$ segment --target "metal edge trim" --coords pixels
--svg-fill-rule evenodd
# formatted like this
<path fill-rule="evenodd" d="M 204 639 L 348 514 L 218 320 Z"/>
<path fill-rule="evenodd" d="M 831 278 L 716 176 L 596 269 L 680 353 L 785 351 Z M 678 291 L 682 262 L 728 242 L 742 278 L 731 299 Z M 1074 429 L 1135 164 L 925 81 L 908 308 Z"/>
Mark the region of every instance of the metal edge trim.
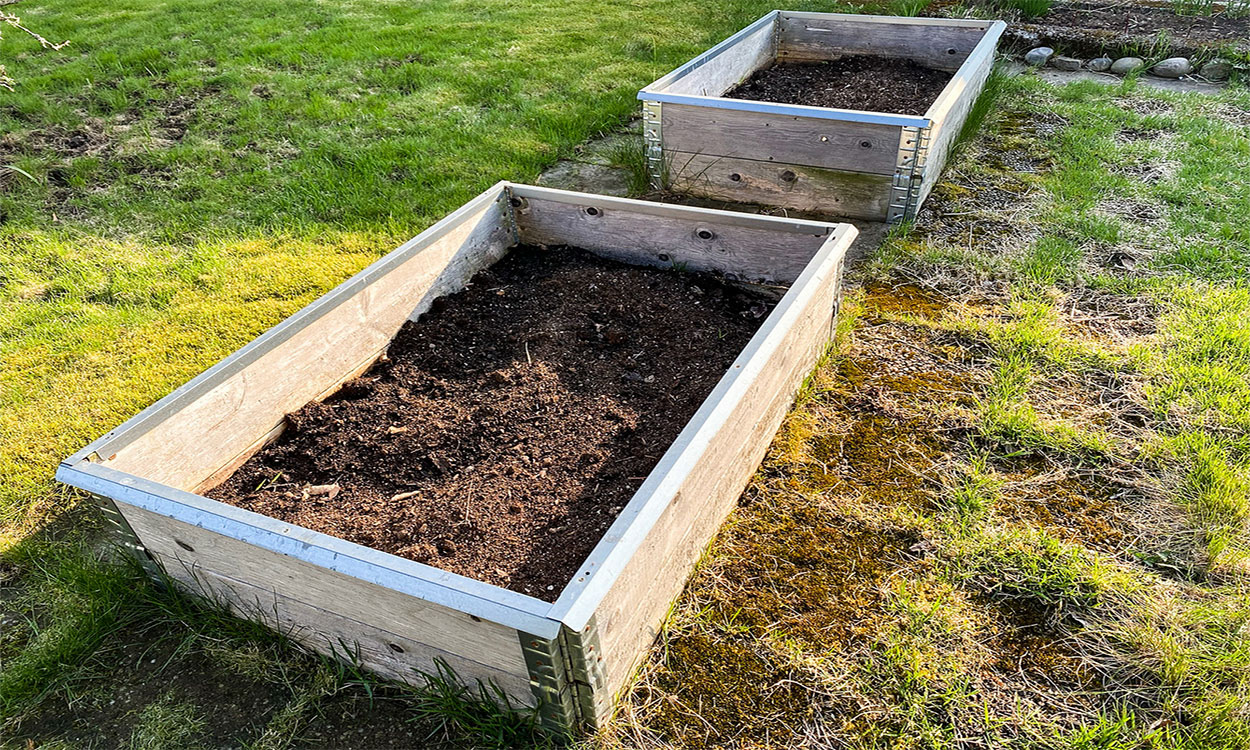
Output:
<path fill-rule="evenodd" d="M 547 615 L 551 604 L 525 595 L 425 565 L 166 486 L 101 465 L 88 463 L 75 466 L 61 465 L 56 474 L 56 480 L 91 493 L 108 497 L 115 503 L 125 503 L 280 554 L 502 625 L 547 637 L 556 637 L 560 624 Z"/>
<path fill-rule="evenodd" d="M 841 225 L 835 223 L 774 216 L 761 215 L 616 197 L 534 186 L 513 184 L 509 186 L 515 196 L 525 198 L 532 198 L 574 205 L 589 205 L 611 207 L 647 215 L 680 218 L 714 217 L 719 222 L 735 226 L 771 231 L 791 232 L 816 236 L 829 235 Z"/>
<path fill-rule="evenodd" d="M 201 396 L 326 314 L 349 300 L 360 290 L 459 226 L 467 216 L 480 210 L 488 203 L 501 200 L 508 183 L 499 182 L 416 236 L 390 252 L 206 370 L 109 432 L 93 441 L 63 461 L 61 465 L 75 465 L 95 451 L 105 456 L 126 446 L 139 429 L 150 427 L 169 417 L 188 402 Z"/>
<path fill-rule="evenodd" d="M 575 630 L 584 628 L 605 596 L 668 506 L 673 502 L 689 468 L 678 469 L 683 459 L 703 452 L 719 421 L 714 419 L 724 410 L 731 409 L 758 374 L 764 358 L 759 354 L 783 345 L 786 328 L 799 313 L 803 301 L 815 292 L 820 275 L 837 271 L 859 230 L 849 224 L 840 224 L 826 241 L 697 411 L 583 563 L 584 573 L 570 581 L 550 610 L 549 616 Z M 834 255 L 845 239 L 842 252 Z"/>
<path fill-rule="evenodd" d="M 652 91 L 669 86 L 677 80 L 702 66 L 765 26 L 776 22 L 782 12 L 774 9 L 747 26 L 648 85 L 642 91 Z M 644 98 L 640 91 L 638 99 Z"/>
<path fill-rule="evenodd" d="M 1006 25 L 1004 21 L 995 21 L 985 31 L 981 38 L 968 55 L 939 95 L 926 111 L 924 117 L 939 125 L 939 117 L 944 116 L 962 92 L 955 91 L 954 87 L 957 81 L 970 79 L 972 74 L 982 63 L 985 56 L 993 57 Z"/>
<path fill-rule="evenodd" d="M 927 127 L 930 123 L 929 117 L 908 115 L 775 103 L 715 97 L 657 92 L 645 89 L 638 94 L 639 100 L 721 109 L 818 119 L 913 127 Z"/>

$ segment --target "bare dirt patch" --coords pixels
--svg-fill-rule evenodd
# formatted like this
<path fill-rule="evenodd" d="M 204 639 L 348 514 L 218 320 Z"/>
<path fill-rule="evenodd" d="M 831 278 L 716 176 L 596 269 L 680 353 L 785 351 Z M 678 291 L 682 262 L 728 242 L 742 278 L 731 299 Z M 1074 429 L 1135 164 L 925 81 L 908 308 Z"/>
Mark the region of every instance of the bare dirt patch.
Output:
<path fill-rule="evenodd" d="M 783 63 L 755 72 L 748 80 L 723 95 L 730 98 L 857 110 L 922 115 L 937 98 L 951 78 L 950 73 L 925 67 L 907 60 L 854 54 L 832 61 L 812 63 Z"/>
<path fill-rule="evenodd" d="M 1247 48 L 1250 37 L 1250 18 L 1217 12 L 1206 15 L 1181 15 L 1169 7 L 1123 2 L 1068 2 L 1056 4 L 1042 16 L 1026 21 L 1012 22 L 1004 40 L 1019 47 L 1031 47 L 1046 44 L 1069 54 L 1086 55 L 1127 53 L 1135 50 L 1155 49 L 1158 57 L 1189 56 L 1229 45 Z"/>
<path fill-rule="evenodd" d="M 220 500 L 474 578 L 553 600 L 757 329 L 770 308 L 770 302 L 706 276 L 632 267 L 571 249 L 519 248 L 399 333 L 384 360 L 323 403 L 310 404 L 288 417 L 289 429 L 209 495 Z"/>
<path fill-rule="evenodd" d="M 1099 707 L 1098 683 L 1067 636 L 1063 615 L 1038 602 L 989 596 L 945 581 L 942 546 L 908 518 L 945 512 L 946 474 L 973 446 L 970 410 L 989 367 L 984 346 L 942 326 L 959 301 L 932 286 L 897 278 L 868 283 L 860 300 L 860 322 L 841 357 L 820 370 L 810 394 L 786 421 L 761 471 L 685 594 L 683 610 L 624 709 L 630 731 L 641 744 L 687 747 L 840 746 L 906 729 L 921 711 L 929 724 L 988 736 L 1026 738 L 1034 720 L 1070 727 Z M 991 510 L 994 519 L 1063 530 L 1109 548 L 1121 545 L 1115 493 L 1098 478 L 1053 466 L 1042 456 L 1030 464 L 1003 466 L 1002 507 Z M 943 696 L 962 692 L 976 697 L 966 704 Z M 1062 489 L 1064 503 L 1050 501 Z"/>
<path fill-rule="evenodd" d="M 193 739 L 197 747 L 236 747 L 257 736 L 268 721 L 292 696 L 284 686 L 243 675 L 221 664 L 196 647 L 188 649 L 176 638 L 161 638 L 159 634 L 125 631 L 113 637 L 113 645 L 95 654 L 94 663 L 108 666 L 93 680 L 86 681 L 43 702 L 36 713 L 26 718 L 11 736 L 35 744 L 56 739 L 76 747 L 127 747 L 145 708 L 161 700 L 190 705 L 196 714 L 209 718 Z"/>

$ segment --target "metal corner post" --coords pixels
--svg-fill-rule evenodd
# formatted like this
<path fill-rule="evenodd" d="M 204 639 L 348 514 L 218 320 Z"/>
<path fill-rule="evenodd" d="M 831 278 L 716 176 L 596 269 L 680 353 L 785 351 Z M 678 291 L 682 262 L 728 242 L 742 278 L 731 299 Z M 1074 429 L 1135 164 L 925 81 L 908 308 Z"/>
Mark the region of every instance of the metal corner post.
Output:
<path fill-rule="evenodd" d="M 918 209 L 921 187 L 927 161 L 931 127 L 902 127 L 896 170 L 892 180 L 890 205 L 886 223 L 894 224 L 908 222 L 914 220 Z"/>
<path fill-rule="evenodd" d="M 578 701 L 583 725 L 590 729 L 597 729 L 612 711 L 612 697 L 609 693 L 604 663 L 595 617 L 593 616 L 580 631 L 564 627 L 561 634 L 569 656 L 570 674 Z"/>
<path fill-rule="evenodd" d="M 101 515 L 107 523 L 114 542 L 128 555 L 136 561 L 147 575 L 156 582 L 161 583 L 165 580 L 164 571 L 141 541 L 139 537 L 122 514 L 114 501 L 110 497 L 92 492 L 90 496 L 95 502 Z M 99 454 L 91 453 L 86 460 L 97 464 L 100 460 Z"/>
<path fill-rule="evenodd" d="M 642 104 L 644 145 L 647 171 L 652 187 L 657 190 L 664 190 L 665 174 L 664 157 L 662 143 L 662 117 L 661 102 L 653 100 L 644 100 Z"/>
<path fill-rule="evenodd" d="M 536 699 L 540 720 L 544 730 L 555 736 L 570 736 L 580 725 L 580 706 L 570 679 L 567 651 L 560 635 L 552 639 L 546 639 L 520 632 L 520 641 L 530 679 L 531 688 Z"/>
<path fill-rule="evenodd" d="M 544 639 L 521 632 L 521 643 L 543 727 L 549 733 L 560 736 L 570 736 L 585 730 L 595 730 L 612 709 L 599 643 L 594 617 L 580 632 L 564 626 L 555 639 Z"/>

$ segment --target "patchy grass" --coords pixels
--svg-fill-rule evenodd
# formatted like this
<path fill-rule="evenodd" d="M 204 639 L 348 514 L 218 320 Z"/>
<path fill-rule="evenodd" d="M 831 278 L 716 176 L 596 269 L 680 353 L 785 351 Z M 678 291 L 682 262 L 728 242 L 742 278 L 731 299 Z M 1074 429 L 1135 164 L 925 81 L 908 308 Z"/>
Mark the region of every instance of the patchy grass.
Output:
<path fill-rule="evenodd" d="M 736 704 L 736 718 L 698 710 L 734 690 L 718 673 L 727 661 L 761 660 L 788 693 L 804 687 L 811 697 L 769 741 L 784 746 L 910 747 L 1236 748 L 1250 743 L 1250 672 L 1247 668 L 1247 458 L 1245 324 L 1245 194 L 1230 187 L 1250 180 L 1242 155 L 1250 142 L 1239 120 L 1247 101 L 1237 88 L 1219 97 L 1160 95 L 1127 85 L 1050 87 L 1027 77 L 1002 80 L 1001 110 L 965 148 L 913 229 L 892 235 L 858 272 L 863 284 L 839 352 L 820 368 L 779 435 L 760 474 L 703 562 L 667 629 L 667 643 L 723 644 L 727 650 L 715 664 L 674 657 L 672 648 L 655 650 L 607 743 L 687 747 L 738 743 L 751 707 Z M 660 707 L 680 706 L 688 721 L 659 720 Z M 785 705 L 767 704 L 773 727 Z"/>
<path fill-rule="evenodd" d="M 1250 746 L 1250 587 L 1246 562 L 1250 458 L 1246 279 L 1250 97 L 1240 88 L 1212 98 L 1079 84 L 1058 89 L 1028 78 L 995 78 L 999 105 L 963 147 L 914 228 L 896 233 L 855 273 L 860 285 L 840 323 L 841 348 L 812 375 L 753 485 L 707 555 L 613 723 L 588 746 L 1234 748 Z M 0 572 L 0 731 L 20 742 L 130 746 L 523 746 L 541 744 L 532 716 L 499 713 L 490 696 L 454 688 L 445 675 L 416 690 L 382 683 L 350 666 L 301 653 L 280 635 L 138 583 L 137 572 L 98 563 L 90 518 L 49 480 L 57 459 L 174 387 L 499 178 L 525 179 L 633 111 L 636 88 L 772 7 L 736 1 L 711 12 L 684 0 L 593 7 L 585 3 L 278 4 L 76 0 L 22 6 L 44 31 L 75 43 L 53 54 L 5 39 L 21 89 L 0 105 L 0 159 L 37 177 L 0 173 L 0 522 L 9 540 Z M 638 167 L 641 152 L 622 145 L 606 160 Z M 918 13 L 922 1 L 891 6 Z"/>

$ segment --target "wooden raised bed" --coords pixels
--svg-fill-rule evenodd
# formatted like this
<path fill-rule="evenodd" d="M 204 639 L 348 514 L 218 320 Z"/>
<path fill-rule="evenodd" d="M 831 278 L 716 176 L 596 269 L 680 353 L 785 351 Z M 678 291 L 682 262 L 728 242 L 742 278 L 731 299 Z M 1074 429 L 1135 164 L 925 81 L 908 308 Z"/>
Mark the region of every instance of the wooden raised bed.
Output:
<path fill-rule="evenodd" d="M 491 682 L 518 705 L 538 707 L 546 725 L 559 732 L 596 724 L 608 714 L 703 549 L 753 474 L 803 379 L 826 348 L 837 311 L 842 260 L 857 230 L 843 225 L 739 214 L 500 183 L 113 431 L 63 461 L 57 479 L 95 495 L 124 543 L 155 576 L 164 573 L 189 588 L 281 629 L 321 652 L 354 655 L 365 667 L 408 682 L 444 661 L 462 680 Z M 632 264 L 716 272 L 738 281 L 789 285 L 785 294 L 553 604 L 203 497 L 282 431 L 285 415 L 333 392 L 380 357 L 405 321 L 414 319 L 518 244 L 574 246 Z"/>
<path fill-rule="evenodd" d="M 949 151 L 990 72 L 997 43 L 1006 26 L 1002 21 L 869 16 L 775 10 L 715 47 L 641 90 L 649 168 L 654 185 L 710 198 L 893 222 L 911 220 L 937 181 Z M 850 55 L 894 56 L 955 75 L 923 116 L 771 103 L 722 96 L 756 71 L 777 63 L 831 60 Z"/>

